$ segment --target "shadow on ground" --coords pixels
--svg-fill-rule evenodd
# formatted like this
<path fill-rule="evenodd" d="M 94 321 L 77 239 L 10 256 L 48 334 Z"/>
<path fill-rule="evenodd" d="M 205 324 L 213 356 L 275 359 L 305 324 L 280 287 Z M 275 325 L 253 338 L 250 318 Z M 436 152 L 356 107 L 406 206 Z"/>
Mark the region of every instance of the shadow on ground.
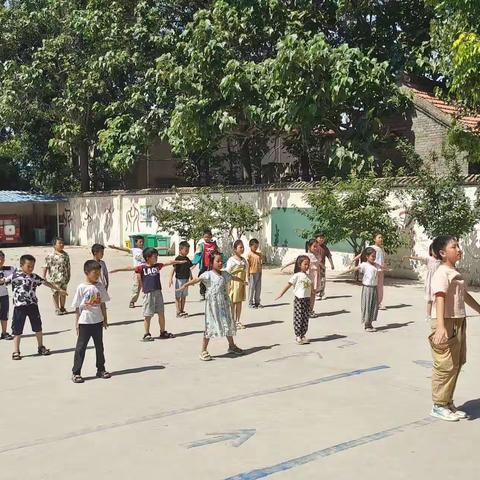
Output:
<path fill-rule="evenodd" d="M 343 335 L 335 334 L 331 334 L 324 337 L 314 338 L 313 339 L 311 338 L 309 339 L 310 343 L 321 342 L 326 342 L 335 340 L 340 339 L 347 338 L 347 336 Z"/>
<path fill-rule="evenodd" d="M 243 350 L 244 354 L 242 355 L 235 355 L 227 353 L 221 355 L 213 356 L 211 357 L 214 358 L 239 358 L 256 353 L 260 351 L 267 350 L 280 346 L 281 345 L 277 343 L 270 345 L 260 346 L 249 348 Z"/>
<path fill-rule="evenodd" d="M 392 323 L 385 325 L 377 327 L 376 328 L 377 331 L 384 331 L 388 330 L 401 328 L 409 326 L 409 325 L 415 323 L 412 321 L 408 321 L 410 322 L 400 323 Z"/>

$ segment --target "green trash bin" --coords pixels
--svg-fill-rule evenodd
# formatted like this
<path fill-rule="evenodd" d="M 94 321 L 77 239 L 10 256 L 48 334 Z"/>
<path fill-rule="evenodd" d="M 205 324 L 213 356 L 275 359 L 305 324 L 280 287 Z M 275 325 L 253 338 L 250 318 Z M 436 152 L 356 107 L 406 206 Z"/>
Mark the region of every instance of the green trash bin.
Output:
<path fill-rule="evenodd" d="M 156 248 L 158 249 L 160 257 L 161 256 L 168 256 L 170 252 L 170 237 L 160 236 L 162 235 L 156 235 Z"/>

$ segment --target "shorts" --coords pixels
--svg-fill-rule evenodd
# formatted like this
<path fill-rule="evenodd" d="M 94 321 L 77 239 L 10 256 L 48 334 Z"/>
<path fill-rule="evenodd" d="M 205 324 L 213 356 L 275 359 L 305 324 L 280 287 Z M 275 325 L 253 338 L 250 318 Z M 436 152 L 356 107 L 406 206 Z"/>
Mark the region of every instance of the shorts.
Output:
<path fill-rule="evenodd" d="M 143 317 L 151 317 L 156 314 L 164 314 L 164 304 L 163 295 L 160 290 L 157 290 L 144 294 L 143 301 Z"/>
<path fill-rule="evenodd" d="M 40 313 L 37 304 L 29 304 L 31 305 L 19 306 L 15 306 L 13 313 L 12 328 L 12 332 L 14 336 L 22 335 L 26 319 L 28 317 L 30 321 L 31 327 L 33 332 L 37 333 L 42 331 L 42 323 Z"/>
<path fill-rule="evenodd" d="M 6 295 L 0 297 L 0 320 L 8 320 L 9 310 L 9 297 L 10 296 Z"/>
<path fill-rule="evenodd" d="M 177 277 L 175 284 L 175 298 L 179 299 L 182 298 L 186 298 L 188 295 L 188 288 L 184 290 L 180 291 L 176 291 L 189 281 L 188 279 L 178 279 Z"/>

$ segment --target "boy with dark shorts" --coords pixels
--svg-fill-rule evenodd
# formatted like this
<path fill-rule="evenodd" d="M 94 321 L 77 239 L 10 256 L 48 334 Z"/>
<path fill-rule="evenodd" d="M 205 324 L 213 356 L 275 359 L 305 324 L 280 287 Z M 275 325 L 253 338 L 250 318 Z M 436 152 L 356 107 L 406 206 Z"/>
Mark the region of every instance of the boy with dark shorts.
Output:
<path fill-rule="evenodd" d="M 109 273 L 114 273 L 122 271 L 135 271 L 144 294 L 143 303 L 143 311 L 145 332 L 142 341 L 148 342 L 154 340 L 150 333 L 150 322 L 152 317 L 156 314 L 158 315 L 160 330 L 160 334 L 159 338 L 164 339 L 173 338 L 174 335 L 165 330 L 165 325 L 164 304 L 160 276 L 160 272 L 163 267 L 171 265 L 178 265 L 186 263 L 185 261 L 174 261 L 163 263 L 158 263 L 158 251 L 154 248 L 146 248 L 143 252 L 145 263 L 136 267 L 129 267 L 113 270 Z"/>
<path fill-rule="evenodd" d="M 176 279 L 175 284 L 176 314 L 177 317 L 187 317 L 188 315 L 185 310 L 186 297 L 188 296 L 188 289 L 180 290 L 179 289 L 192 278 L 191 269 L 194 265 L 188 257 L 190 246 L 186 240 L 179 243 L 179 255 L 174 259 L 177 261 L 185 261 L 186 263 L 179 265 L 175 265 L 172 270 L 169 283 L 169 287 L 172 288 L 174 275 Z"/>
<path fill-rule="evenodd" d="M 0 280 L 0 284 L 11 284 L 13 291 L 13 298 L 14 308 L 12 324 L 12 332 L 14 336 L 14 351 L 12 355 L 12 360 L 21 360 L 20 349 L 20 342 L 27 316 L 30 321 L 32 329 L 36 336 L 38 345 L 38 355 L 49 355 L 50 351 L 43 345 L 42 323 L 40 313 L 38 307 L 38 300 L 36 294 L 36 288 L 43 284 L 55 291 L 61 295 L 67 295 L 67 293 L 41 277 L 33 273 L 36 261 L 34 257 L 30 255 L 23 255 L 20 259 L 20 269 L 16 271 L 9 276 Z"/>

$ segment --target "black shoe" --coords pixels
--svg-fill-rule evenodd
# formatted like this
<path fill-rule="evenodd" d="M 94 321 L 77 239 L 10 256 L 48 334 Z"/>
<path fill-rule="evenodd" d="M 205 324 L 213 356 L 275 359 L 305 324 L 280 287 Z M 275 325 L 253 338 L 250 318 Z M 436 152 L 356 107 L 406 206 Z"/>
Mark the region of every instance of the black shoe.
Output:
<path fill-rule="evenodd" d="M 2 333 L 0 336 L 0 340 L 12 340 L 14 337 L 10 334 L 7 332 L 6 333 Z"/>

